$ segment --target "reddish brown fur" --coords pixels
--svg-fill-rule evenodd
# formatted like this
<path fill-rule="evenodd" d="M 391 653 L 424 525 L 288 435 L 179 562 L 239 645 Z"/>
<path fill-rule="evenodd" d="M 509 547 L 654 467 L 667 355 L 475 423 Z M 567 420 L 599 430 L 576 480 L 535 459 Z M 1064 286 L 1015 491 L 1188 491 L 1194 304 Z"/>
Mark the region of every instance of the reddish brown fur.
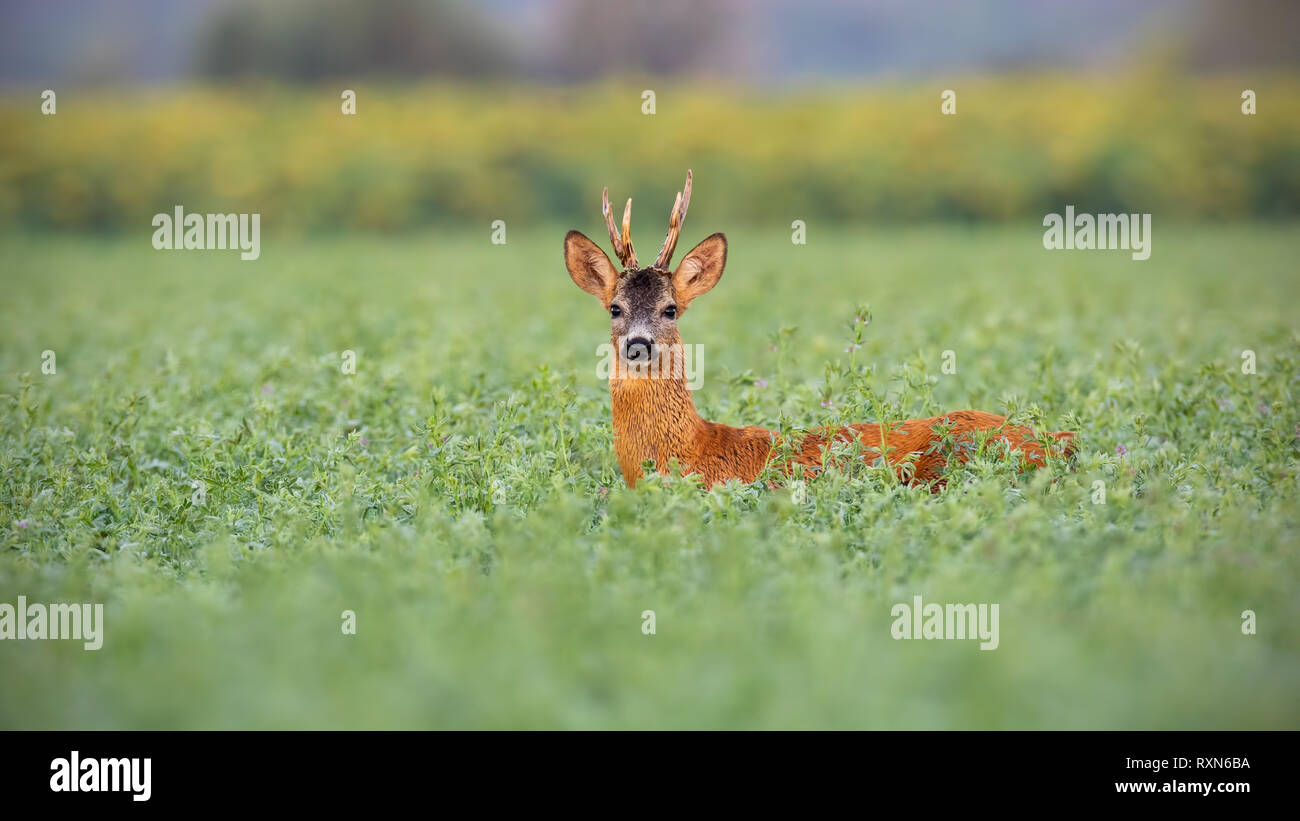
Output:
<path fill-rule="evenodd" d="M 674 457 L 684 473 L 700 475 L 706 488 L 733 478 L 746 482 L 756 479 L 772 458 L 777 435 L 757 425 L 738 428 L 707 421 L 698 416 L 684 379 L 622 378 L 610 378 L 616 456 L 625 480 L 632 488 L 643 474 L 641 464 L 652 460 L 662 473 Z M 941 435 L 933 429 L 946 426 L 953 436 L 958 461 L 966 461 L 979 439 L 980 432 L 991 431 L 990 441 L 1005 439 L 1010 447 L 1024 454 L 1027 465 L 1041 468 L 1045 463 L 1045 443 L 1024 426 L 1007 425 L 1004 416 L 964 409 L 936 417 L 909 420 L 896 424 L 886 437 L 887 459 L 904 482 L 928 484 L 937 489 L 942 486 L 941 476 L 948 455 L 934 447 Z M 812 476 L 820 469 L 832 428 L 806 433 L 789 465 L 781 466 L 784 472 Z M 871 462 L 880 457 L 881 424 L 867 423 L 838 428 L 833 437 L 846 442 L 857 436 L 868 449 L 863 457 Z M 1073 453 L 1072 433 L 1047 434 L 1062 445 L 1057 453 Z"/>
<path fill-rule="evenodd" d="M 666 370 L 656 378 L 639 377 L 616 365 L 610 378 L 616 456 L 627 485 L 634 487 L 647 460 L 663 473 L 675 458 L 684 473 L 700 476 L 706 488 L 731 479 L 749 482 L 757 478 L 772 458 L 778 439 L 775 433 L 757 426 L 737 428 L 703 420 L 697 413 L 684 375 Z M 607 311 L 618 301 L 628 303 L 628 315 L 612 319 L 612 341 L 616 351 L 629 326 L 651 336 L 655 345 L 667 347 L 681 345 L 674 316 L 663 314 L 665 304 L 683 314 L 692 300 L 711 289 L 720 278 L 726 261 L 726 240 L 720 233 L 708 237 L 687 254 L 675 271 L 654 267 L 617 271 L 599 246 L 577 231 L 570 231 L 565 240 L 566 265 L 575 283 L 601 301 Z M 942 487 L 942 471 L 951 455 L 961 462 L 969 458 L 984 431 L 990 441 L 1005 440 L 1009 447 L 1022 453 L 1028 466 L 1045 466 L 1047 443 L 1024 426 L 1009 425 L 1004 417 L 980 411 L 959 410 L 941 416 L 898 422 L 885 436 L 885 457 L 902 481 Z M 816 475 L 822 464 L 828 441 L 860 439 L 867 450 L 863 457 L 872 462 L 880 457 L 882 425 L 870 423 L 810 432 L 799 441 L 792 460 L 779 468 L 786 474 Z M 1072 433 L 1049 433 L 1056 454 L 1073 454 Z M 936 427 L 949 428 L 954 447 L 938 447 L 942 435 Z M 612 241 L 619 242 L 608 219 Z"/>

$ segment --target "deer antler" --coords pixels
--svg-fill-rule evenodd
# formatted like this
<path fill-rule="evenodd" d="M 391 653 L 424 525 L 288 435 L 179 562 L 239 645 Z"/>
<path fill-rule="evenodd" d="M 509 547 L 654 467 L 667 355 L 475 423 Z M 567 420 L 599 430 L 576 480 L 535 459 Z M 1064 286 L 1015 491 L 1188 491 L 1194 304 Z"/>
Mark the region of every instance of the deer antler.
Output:
<path fill-rule="evenodd" d="M 692 187 L 692 172 L 688 170 L 683 191 L 678 193 L 670 217 L 670 222 L 668 232 L 659 252 L 653 267 L 661 269 L 666 269 L 671 261 L 689 205 Z"/>
<path fill-rule="evenodd" d="M 624 214 L 621 236 L 614 222 L 608 195 L 607 186 L 602 193 L 602 212 L 615 254 L 620 260 L 625 268 L 637 268 L 638 264 L 630 235 L 631 198 L 628 199 Z"/>
<path fill-rule="evenodd" d="M 625 267 L 634 269 L 639 267 L 639 265 L 632 242 L 630 232 L 630 227 L 632 200 L 629 196 L 626 204 L 622 224 L 622 244 L 626 254 Z"/>

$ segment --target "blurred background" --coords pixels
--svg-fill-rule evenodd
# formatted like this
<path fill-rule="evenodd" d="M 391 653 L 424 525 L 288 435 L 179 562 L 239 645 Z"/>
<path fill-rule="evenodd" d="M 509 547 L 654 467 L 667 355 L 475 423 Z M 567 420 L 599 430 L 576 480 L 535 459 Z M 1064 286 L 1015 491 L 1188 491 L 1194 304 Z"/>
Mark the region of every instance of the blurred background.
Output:
<path fill-rule="evenodd" d="M 0 226 L 108 231 L 134 226 L 179 202 L 197 211 L 259 211 L 267 232 L 418 229 L 439 222 L 571 221 L 590 217 L 603 184 L 616 198 L 634 193 L 665 213 L 688 165 L 716 195 L 699 201 L 711 218 L 752 222 L 1036 219 L 1069 203 L 1094 212 L 1135 211 L 1189 219 L 1282 218 L 1300 213 L 1299 4 L 1286 0 L 931 0 L 811 0 L 799 3 L 728 0 L 371 0 L 6 0 L 0 34 Z M 60 128 L 36 114 L 45 88 L 56 90 Z M 957 91 L 957 117 L 940 117 L 940 93 Z M 357 116 L 341 115 L 341 90 L 357 91 Z M 1242 116 L 1241 92 L 1257 93 L 1259 116 Z M 646 89 L 655 91 L 655 114 L 642 113 Z"/>

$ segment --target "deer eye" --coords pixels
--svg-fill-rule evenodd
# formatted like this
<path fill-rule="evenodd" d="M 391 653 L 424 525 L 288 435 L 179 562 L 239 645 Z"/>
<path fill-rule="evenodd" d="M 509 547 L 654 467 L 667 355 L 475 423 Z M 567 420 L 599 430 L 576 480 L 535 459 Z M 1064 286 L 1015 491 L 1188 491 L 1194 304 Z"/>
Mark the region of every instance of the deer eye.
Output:
<path fill-rule="evenodd" d="M 677 310 L 675 306 L 671 305 L 664 309 L 663 314 L 666 318 L 671 319 L 675 319 L 677 314 Z"/>
<path fill-rule="evenodd" d="M 617 305 L 612 305 L 610 308 L 610 312 L 611 318 L 617 318 L 621 316 L 623 312 L 621 307 Z"/>

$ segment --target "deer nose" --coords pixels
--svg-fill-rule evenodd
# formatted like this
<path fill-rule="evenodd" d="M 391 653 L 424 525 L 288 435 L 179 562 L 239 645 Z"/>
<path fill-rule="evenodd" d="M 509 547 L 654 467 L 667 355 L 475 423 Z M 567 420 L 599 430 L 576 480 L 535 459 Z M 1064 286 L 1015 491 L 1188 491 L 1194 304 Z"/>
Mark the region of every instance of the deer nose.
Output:
<path fill-rule="evenodd" d="M 649 361 L 651 355 L 652 341 L 644 337 L 634 337 L 627 340 L 625 346 L 625 355 L 629 361 L 642 362 Z"/>

